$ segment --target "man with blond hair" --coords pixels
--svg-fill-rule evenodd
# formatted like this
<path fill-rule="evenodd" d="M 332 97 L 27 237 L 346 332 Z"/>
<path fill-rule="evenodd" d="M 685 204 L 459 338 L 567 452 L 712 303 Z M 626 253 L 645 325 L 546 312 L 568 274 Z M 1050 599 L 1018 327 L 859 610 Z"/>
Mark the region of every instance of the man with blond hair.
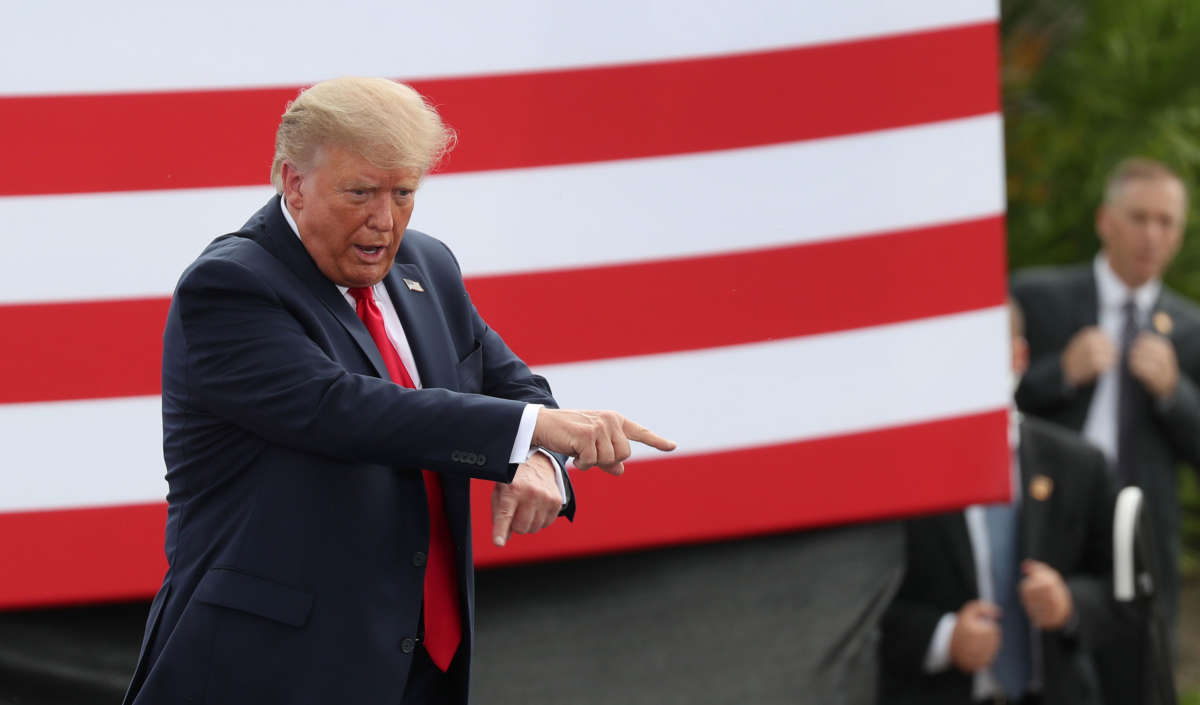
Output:
<path fill-rule="evenodd" d="M 1155 538 L 1154 556 L 1162 579 L 1156 590 L 1172 623 L 1178 611 L 1178 550 L 1180 515 L 1176 493 L 1176 467 L 1181 463 L 1200 466 L 1200 308 L 1165 287 L 1160 278 L 1181 246 L 1189 200 L 1182 180 L 1163 163 L 1135 157 L 1119 163 L 1111 174 L 1095 222 L 1102 249 L 1091 263 L 1072 267 L 1029 270 L 1015 274 L 1012 289 L 1027 315 L 1027 335 L 1032 355 L 1031 366 L 1015 395 L 1020 409 L 1080 432 L 1107 454 L 1117 487 L 1136 485 L 1143 490 Z M 1145 685 L 1139 672 L 1141 634 L 1130 634 L 1096 655 L 1108 705 L 1141 702 Z"/>
<path fill-rule="evenodd" d="M 620 474 L 634 440 L 668 451 L 674 445 L 616 413 L 557 410 L 546 381 L 532 372 L 483 321 L 469 300 L 456 260 L 444 243 L 407 227 L 422 178 L 448 149 L 452 136 L 432 107 L 410 87 L 383 79 L 342 78 L 314 85 L 289 105 L 278 128 L 271 178 L 278 193 L 237 232 L 217 238 L 183 274 L 175 291 L 164 335 L 163 378 L 164 449 L 169 490 L 165 546 L 169 568 L 151 609 L 127 703 L 463 703 L 467 702 L 474 602 L 468 494 L 470 479 L 493 480 L 493 538 L 503 546 L 512 532 L 532 533 L 575 510 L 563 463 L 572 455 L 577 465 Z"/>

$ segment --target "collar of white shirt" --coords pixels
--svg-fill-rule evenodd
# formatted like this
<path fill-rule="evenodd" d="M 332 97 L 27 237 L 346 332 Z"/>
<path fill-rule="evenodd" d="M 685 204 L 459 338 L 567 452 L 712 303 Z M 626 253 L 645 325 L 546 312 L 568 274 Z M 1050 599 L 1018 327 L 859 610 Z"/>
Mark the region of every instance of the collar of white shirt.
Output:
<path fill-rule="evenodd" d="M 1107 311 L 1120 313 L 1126 301 L 1132 296 L 1135 301 L 1139 318 L 1147 316 L 1159 296 L 1162 287 L 1161 280 L 1154 279 L 1132 290 L 1119 278 L 1112 268 L 1105 253 L 1101 251 L 1092 263 L 1097 286 L 1098 302 L 1101 312 Z"/>

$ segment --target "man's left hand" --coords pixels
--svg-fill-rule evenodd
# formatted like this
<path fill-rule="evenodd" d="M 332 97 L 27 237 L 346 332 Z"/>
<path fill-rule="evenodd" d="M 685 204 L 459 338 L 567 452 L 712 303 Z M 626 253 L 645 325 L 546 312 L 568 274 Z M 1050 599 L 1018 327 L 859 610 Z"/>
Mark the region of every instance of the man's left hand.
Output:
<path fill-rule="evenodd" d="M 1130 347 L 1128 364 L 1131 372 L 1154 396 L 1160 399 L 1168 398 L 1173 392 L 1179 379 L 1178 360 L 1173 346 L 1169 339 L 1151 332 L 1141 332 Z"/>
<path fill-rule="evenodd" d="M 1033 560 L 1024 560 L 1021 566 L 1024 576 L 1019 585 L 1019 597 L 1032 624 L 1040 629 L 1052 631 L 1060 629 L 1065 626 L 1074 609 L 1072 596 L 1060 573 L 1052 567 L 1042 562 Z"/>
<path fill-rule="evenodd" d="M 504 546 L 513 532 L 524 534 L 534 533 L 551 525 L 557 517 L 562 507 L 562 498 L 555 476 L 557 472 L 553 462 L 543 453 L 535 453 L 526 462 L 519 465 L 511 484 L 496 483 L 492 495 L 493 539 L 496 546 Z"/>

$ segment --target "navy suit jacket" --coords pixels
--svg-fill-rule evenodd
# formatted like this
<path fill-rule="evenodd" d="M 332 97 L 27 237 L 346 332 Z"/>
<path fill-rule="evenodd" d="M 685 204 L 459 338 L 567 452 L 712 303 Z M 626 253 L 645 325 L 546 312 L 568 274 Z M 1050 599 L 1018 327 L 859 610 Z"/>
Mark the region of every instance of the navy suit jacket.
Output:
<path fill-rule="evenodd" d="M 483 321 L 468 298 L 456 260 L 444 244 L 418 231 L 407 231 L 385 282 L 408 337 L 424 388 L 410 391 L 391 383 L 377 348 L 351 306 L 316 266 L 284 219 L 276 196 L 238 232 L 216 239 L 185 272 L 176 288 L 164 334 L 163 383 L 164 450 L 169 488 L 165 547 L 169 568 L 151 608 L 143 648 L 125 703 L 400 703 L 418 635 L 425 553 L 428 549 L 428 508 L 420 468 L 440 472 L 456 555 L 465 626 L 459 696 L 466 702 L 474 602 L 469 499 L 470 478 L 509 482 L 517 468 L 508 461 L 525 402 L 555 406 L 550 391 Z M 424 291 L 411 290 L 402 279 L 419 282 Z"/>

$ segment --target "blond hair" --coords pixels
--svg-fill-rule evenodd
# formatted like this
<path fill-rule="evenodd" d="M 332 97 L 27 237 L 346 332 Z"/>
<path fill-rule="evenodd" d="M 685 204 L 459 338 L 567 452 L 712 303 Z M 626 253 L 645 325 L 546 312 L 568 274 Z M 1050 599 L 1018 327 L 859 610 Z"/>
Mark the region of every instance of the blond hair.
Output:
<path fill-rule="evenodd" d="M 276 146 L 270 179 L 279 193 L 283 193 L 282 166 L 286 160 L 302 170 L 312 167 L 319 147 L 332 143 L 354 151 L 381 169 L 415 168 L 423 175 L 433 168 L 452 147 L 455 139 L 453 131 L 445 126 L 435 108 L 410 86 L 383 78 L 342 77 L 318 83 L 303 91 L 287 105 L 276 134 Z"/>

